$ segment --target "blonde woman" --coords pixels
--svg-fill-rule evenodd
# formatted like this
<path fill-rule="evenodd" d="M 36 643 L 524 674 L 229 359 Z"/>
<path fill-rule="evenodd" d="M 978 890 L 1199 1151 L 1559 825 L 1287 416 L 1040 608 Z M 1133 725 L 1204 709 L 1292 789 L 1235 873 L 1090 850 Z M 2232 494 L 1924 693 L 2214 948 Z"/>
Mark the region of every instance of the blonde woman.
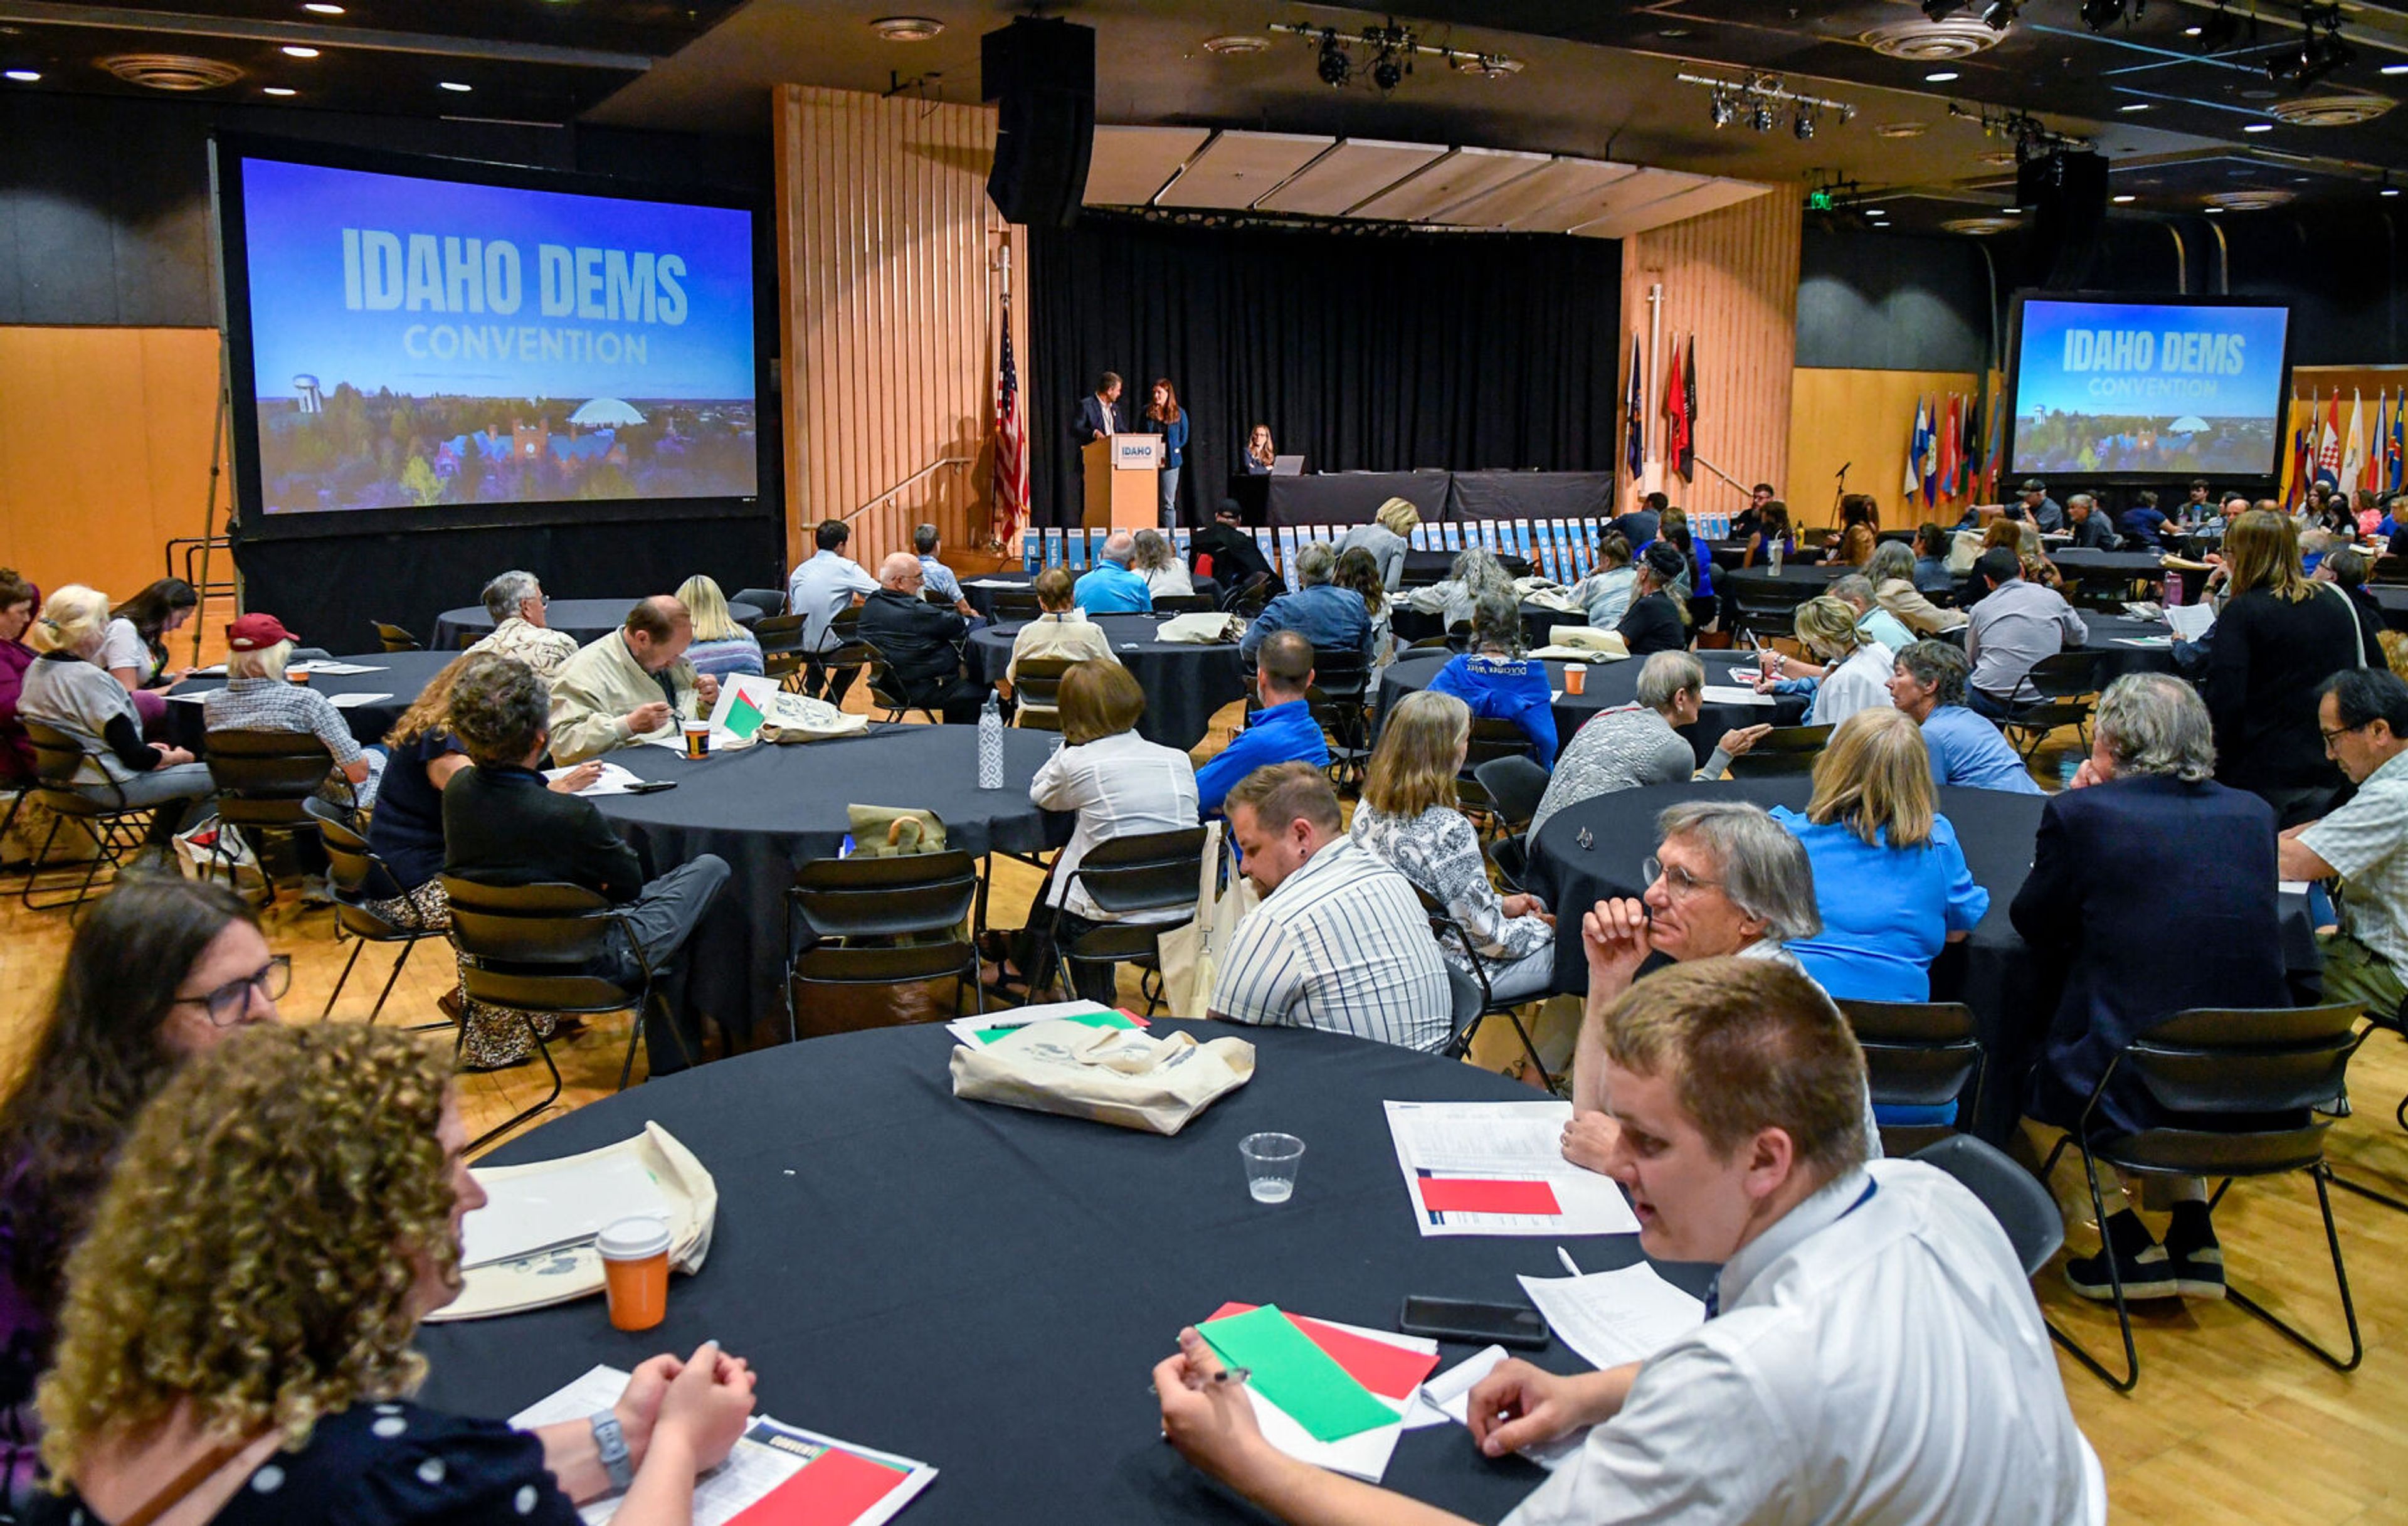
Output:
<path fill-rule="evenodd" d="M 1938 812 L 1926 745 L 1914 721 L 1894 709 L 1861 710 L 1839 725 L 1813 770 L 1813 794 L 1804 813 L 1776 806 L 1770 813 L 1803 843 L 1811 865 L 1821 930 L 1786 945 L 1806 970 L 1835 998 L 1906 1001 L 1929 1001 L 1928 967 L 1946 943 L 1963 940 L 1989 908 L 1989 893 L 1973 882 L 1953 828 Z"/>
<path fill-rule="evenodd" d="M 1390 497 L 1378 508 L 1372 521 L 1351 528 L 1336 546 L 1340 554 L 1357 547 L 1369 553 L 1377 564 L 1383 588 L 1392 591 L 1399 589 L 1411 537 L 1421 522 L 1419 511 L 1412 502 L 1401 497 Z"/>
<path fill-rule="evenodd" d="M 461 1220 L 486 1199 L 463 1159 L 466 1136 L 446 1056 L 398 1032 L 343 1025 L 253 1027 L 191 1058 L 143 1114 L 123 1148 L 87 1237 L 73 1254 L 55 1365 L 39 1388 L 44 1460 L 67 1498 L 53 1504 L 63 1520 L 260 1523 L 515 1520 L 572 1526 L 578 1505 L 612 1491 L 601 1441 L 615 1428 L 638 1463 L 615 1519 L 630 1526 L 690 1521 L 695 1477 L 722 1461 L 750 1419 L 754 1375 L 710 1343 L 683 1361 L 664 1353 L 641 1363 L 611 1411 L 524 1432 L 496 1421 L 446 1416 L 408 1402 L 426 1364 L 409 1346 L 421 1318 L 458 1296 Z"/>
<path fill-rule="evenodd" d="M 712 578 L 697 574 L 687 579 L 675 596 L 691 612 L 694 638 L 683 655 L 697 673 L 718 677 L 733 674 L 764 675 L 764 654 L 757 639 L 735 620 L 722 590 Z"/>
<path fill-rule="evenodd" d="M 1131 569 L 1144 580 L 1152 596 L 1191 597 L 1195 591 L 1190 570 L 1177 556 L 1169 541 L 1160 530 L 1144 527 L 1134 534 Z"/>
<path fill-rule="evenodd" d="M 45 725 L 70 735 L 87 753 L 72 780 L 76 792 L 106 807 L 154 807 L 142 857 L 164 860 L 193 805 L 214 793 L 208 770 L 183 748 L 144 741 L 133 695 L 97 662 L 112 618 L 106 596 L 85 585 L 67 584 L 51 593 L 31 628 L 29 643 L 38 655 L 27 668 L 17 710 L 22 721 Z"/>
<path fill-rule="evenodd" d="M 1373 755 L 1350 836 L 1358 846 L 1385 861 L 1443 905 L 1472 943 L 1488 973 L 1489 991 L 1496 1000 L 1516 1001 L 1538 998 L 1553 985 L 1555 920 L 1538 897 L 1523 894 L 1499 898 L 1492 887 L 1475 831 L 1458 808 L 1455 780 L 1467 758 L 1471 712 L 1460 698 L 1423 690 L 1405 697 L 1387 719 Z M 1471 972 L 1461 949 L 1442 942 L 1441 954 L 1454 967 Z"/>
<path fill-rule="evenodd" d="M 1756 679 L 1757 691 L 1813 696 L 1805 725 L 1835 725 L 1866 708 L 1887 708 L 1893 704 L 1888 686 L 1895 655 L 1887 647 L 1863 635 L 1857 625 L 1857 611 L 1837 597 L 1824 594 L 1800 604 L 1793 616 L 1793 632 L 1814 661 L 1782 656 L 1777 662 L 1777 680 Z"/>
<path fill-rule="evenodd" d="M 2319 729 L 2317 686 L 2333 673 L 2363 664 L 2358 624 L 2346 595 L 2302 573 L 2297 529 L 2286 514 L 2255 510 L 2242 513 L 2228 529 L 2222 549 L 2230 591 L 2209 641 L 2205 681 L 2201 686 L 2214 726 L 2217 782 L 2258 794 L 2274 807 L 2284 828 L 2317 813 L 2323 797 L 2342 782 Z"/>

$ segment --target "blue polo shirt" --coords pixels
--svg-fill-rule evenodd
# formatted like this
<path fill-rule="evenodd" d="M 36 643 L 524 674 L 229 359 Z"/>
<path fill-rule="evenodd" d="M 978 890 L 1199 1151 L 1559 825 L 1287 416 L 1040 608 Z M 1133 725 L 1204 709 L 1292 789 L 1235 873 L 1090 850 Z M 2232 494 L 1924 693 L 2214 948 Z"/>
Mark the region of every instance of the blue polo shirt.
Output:
<path fill-rule="evenodd" d="M 1263 708 L 1249 718 L 1246 728 L 1220 754 L 1195 771 L 1200 814 L 1209 816 L 1219 813 L 1228 791 L 1258 768 L 1298 760 L 1325 768 L 1330 760 L 1323 729 L 1312 715 L 1308 700 L 1298 699 Z"/>
<path fill-rule="evenodd" d="M 1127 612 L 1151 612 L 1153 606 L 1151 590 L 1143 578 L 1126 569 L 1107 561 L 1099 561 L 1096 567 L 1079 578 L 1073 587 L 1074 603 L 1091 615 Z"/>
<path fill-rule="evenodd" d="M 1427 685 L 1428 692 L 1452 694 L 1466 703 L 1475 718 L 1510 720 L 1528 738 L 1541 765 L 1552 769 L 1558 750 L 1558 734 L 1552 709 L 1550 672 L 1543 661 L 1526 658 L 1498 658 L 1464 653 L 1450 659 Z"/>
<path fill-rule="evenodd" d="M 1800 841 L 1807 852 L 1823 928 L 1812 938 L 1788 940 L 1786 948 L 1830 996 L 1841 999 L 1919 1002 L 1930 1000 L 1928 965 L 1940 955 L 1949 933 L 1971 930 L 1988 909 L 1990 894 L 1972 880 L 1952 826 L 1944 816 L 1935 816 L 1930 840 L 1922 847 L 1899 850 L 1864 841 L 1843 821 L 1818 825 L 1788 807 L 1775 806 L 1770 814 Z"/>
<path fill-rule="evenodd" d="M 2034 795 L 2044 793 L 1994 724 L 1962 705 L 1937 706 L 1921 726 L 1935 785 Z"/>

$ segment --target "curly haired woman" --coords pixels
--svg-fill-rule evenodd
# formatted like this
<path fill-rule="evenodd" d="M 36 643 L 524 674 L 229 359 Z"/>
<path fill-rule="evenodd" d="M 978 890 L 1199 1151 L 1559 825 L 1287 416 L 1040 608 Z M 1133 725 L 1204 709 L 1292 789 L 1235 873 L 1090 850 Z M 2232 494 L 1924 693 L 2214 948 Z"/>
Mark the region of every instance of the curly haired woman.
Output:
<path fill-rule="evenodd" d="M 128 877 L 94 906 L 74 935 L 44 1031 L 17 1088 L 0 1107 L 0 1514 L 22 1502 L 35 1486 L 36 1425 L 30 1404 L 35 1379 L 50 1361 L 68 1252 L 85 1230 L 119 1147 L 140 1110 L 187 1058 L 247 1025 L 274 1021 L 290 967 L 270 953 L 248 905 L 229 890 L 183 879 Z"/>
<path fill-rule="evenodd" d="M 495 1421 L 448 1417 L 407 1402 L 425 1365 L 409 1346 L 421 1317 L 457 1296 L 461 1220 L 486 1199 L 463 1160 L 466 1136 L 446 1056 L 390 1029 L 261 1027 L 192 1061 L 142 1115 L 69 1271 L 56 1367 L 42 1382 L 43 1453 L 65 1497 L 44 1502 L 55 1519 L 234 1526 L 289 1521 L 574 1523 L 578 1504 L 612 1490 L 596 1435 L 617 1422 L 635 1469 L 616 1519 L 626 1526 L 690 1523 L 695 1476 L 724 1461 L 752 1410 L 752 1374 L 710 1343 L 686 1360 L 659 1355 L 640 1365 L 611 1412 L 525 1433 Z"/>

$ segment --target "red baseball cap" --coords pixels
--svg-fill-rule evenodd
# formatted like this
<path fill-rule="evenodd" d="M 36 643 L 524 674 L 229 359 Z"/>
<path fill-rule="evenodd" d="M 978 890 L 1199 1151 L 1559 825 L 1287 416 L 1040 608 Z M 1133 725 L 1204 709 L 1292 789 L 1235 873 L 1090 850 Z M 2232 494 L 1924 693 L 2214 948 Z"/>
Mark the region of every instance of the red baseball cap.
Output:
<path fill-rule="evenodd" d="M 256 651 L 294 639 L 274 615 L 265 613 L 250 613 L 239 616 L 226 627 L 229 648 L 238 652 Z"/>

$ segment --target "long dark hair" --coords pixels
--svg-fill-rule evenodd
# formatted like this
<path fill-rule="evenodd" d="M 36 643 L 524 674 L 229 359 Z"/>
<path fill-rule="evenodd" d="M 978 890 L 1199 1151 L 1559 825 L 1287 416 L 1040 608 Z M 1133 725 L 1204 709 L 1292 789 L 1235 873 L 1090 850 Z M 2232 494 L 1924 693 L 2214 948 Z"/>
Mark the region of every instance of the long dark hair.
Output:
<path fill-rule="evenodd" d="M 1182 415 L 1175 389 L 1168 379 L 1157 379 L 1153 384 L 1154 388 L 1163 392 L 1168 399 L 1167 404 L 1154 404 L 1150 399 L 1146 413 L 1147 418 L 1154 422 L 1167 424 L 1178 421 Z"/>
<path fill-rule="evenodd" d="M 1369 613 L 1376 615 L 1384 604 L 1386 591 L 1377 562 L 1367 549 L 1359 546 L 1347 549 L 1339 555 L 1332 580 L 1337 586 L 1352 589 L 1363 597 Z"/>
<path fill-rule="evenodd" d="M 257 923 L 249 903 L 223 887 L 168 876 L 129 876 L 96 904 L 73 935 L 44 1032 L 16 1088 L 0 1108 L 0 1208 L 11 1232 L 14 1282 L 46 1316 L 57 1309 L 65 1256 L 84 1231 L 117 1150 L 141 1108 L 166 1083 L 179 1060 L 160 1040 L 179 986 L 211 942 L 235 921 Z"/>
<path fill-rule="evenodd" d="M 112 617 L 129 619 L 143 641 L 164 663 L 165 657 L 161 638 L 169 619 L 177 612 L 196 609 L 200 600 L 193 585 L 179 578 L 160 579 L 115 608 Z"/>

